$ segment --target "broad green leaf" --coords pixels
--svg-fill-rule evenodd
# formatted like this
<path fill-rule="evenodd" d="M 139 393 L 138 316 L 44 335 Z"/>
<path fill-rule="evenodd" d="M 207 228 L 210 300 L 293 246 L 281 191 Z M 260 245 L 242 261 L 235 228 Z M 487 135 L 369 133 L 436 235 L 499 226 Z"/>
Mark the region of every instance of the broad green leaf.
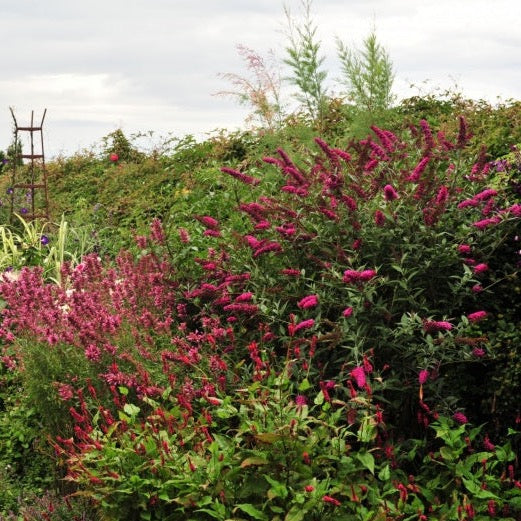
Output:
<path fill-rule="evenodd" d="M 386 481 L 390 479 L 390 468 L 388 464 L 381 468 L 381 469 L 378 474 L 378 479 L 382 481 Z"/>
<path fill-rule="evenodd" d="M 261 511 L 257 509 L 257 508 L 250 504 L 238 504 L 236 508 L 246 513 L 255 519 L 262 521 L 268 521 L 268 516 Z"/>
<path fill-rule="evenodd" d="M 364 465 L 365 469 L 366 468 L 372 473 L 370 474 L 374 474 L 375 463 L 373 455 L 369 452 L 360 452 L 356 454 L 357 459 Z"/>
<path fill-rule="evenodd" d="M 123 409 L 125 413 L 132 417 L 137 415 L 140 411 L 140 408 L 135 405 L 131 404 L 125 404 Z"/>
<path fill-rule="evenodd" d="M 306 378 L 304 378 L 304 379 L 300 384 L 298 388 L 299 391 L 303 392 L 309 389 L 311 386 L 308 379 Z"/>
<path fill-rule="evenodd" d="M 284 484 L 274 479 L 267 475 L 263 476 L 268 482 L 271 486 L 271 488 L 268 492 L 269 497 L 271 495 L 270 499 L 277 497 L 286 498 L 288 494 L 288 490 Z"/>
<path fill-rule="evenodd" d="M 254 438 L 260 442 L 270 444 L 275 442 L 281 439 L 282 437 L 281 435 L 274 433 L 259 433 L 254 435 Z"/>
<path fill-rule="evenodd" d="M 294 505 L 287 514 L 285 518 L 284 517 L 284 521 L 301 521 L 304 519 L 308 509 L 304 509 L 301 505 Z"/>
<path fill-rule="evenodd" d="M 251 457 L 244 459 L 239 467 L 243 468 L 251 466 L 260 466 L 268 464 L 267 460 L 261 457 L 258 457 L 255 456 Z"/>
<path fill-rule="evenodd" d="M 319 391 L 319 392 L 315 398 L 314 400 L 314 404 L 317 405 L 321 405 L 324 401 L 324 396 L 322 391 Z"/>

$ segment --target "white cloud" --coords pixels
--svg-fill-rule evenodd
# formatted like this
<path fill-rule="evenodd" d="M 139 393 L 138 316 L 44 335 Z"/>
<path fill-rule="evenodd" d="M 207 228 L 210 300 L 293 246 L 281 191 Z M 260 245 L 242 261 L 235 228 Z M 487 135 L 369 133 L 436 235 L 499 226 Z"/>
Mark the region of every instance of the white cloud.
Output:
<path fill-rule="evenodd" d="M 0 86 L 0 148 L 6 148 L 10 141 L 11 121 L 8 106 L 15 106 L 20 120 L 47 107 L 46 136 L 48 153 L 75 151 L 96 141 L 119 126 L 130 132 L 154 130 L 160 133 L 201 134 L 216 128 L 236 127 L 243 121 L 246 111 L 229 100 L 211 95 L 229 86 L 216 77 L 219 72 L 245 73 L 245 67 L 235 50 L 236 43 L 242 43 L 264 54 L 273 48 L 282 61 L 285 46 L 283 0 L 91 0 L 87 3 L 64 0 L 2 0 L 0 23 L 0 41 L 3 50 Z M 396 88 L 403 95 L 411 94 L 409 83 L 447 86 L 459 85 L 467 95 L 494 100 L 496 96 L 521 98 L 521 32 L 521 4 L 514 0 L 315 0 L 312 9 L 333 89 L 340 90 L 332 81 L 339 75 L 334 36 L 351 45 L 359 46 L 374 24 L 380 41 L 389 52 L 396 71 Z M 294 16 L 298 17 L 300 0 L 287 0 Z"/>

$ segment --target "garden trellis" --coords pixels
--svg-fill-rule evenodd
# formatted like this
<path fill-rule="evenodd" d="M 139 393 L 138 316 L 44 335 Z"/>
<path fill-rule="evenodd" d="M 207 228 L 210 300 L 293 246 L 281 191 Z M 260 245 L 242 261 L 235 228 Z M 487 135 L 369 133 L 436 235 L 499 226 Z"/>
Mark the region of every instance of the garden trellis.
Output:
<path fill-rule="evenodd" d="M 47 109 L 44 109 L 40 124 L 35 126 L 34 117 L 34 111 L 31 111 L 30 126 L 19 126 L 14 111 L 10 108 L 14 123 L 14 154 L 12 168 L 12 182 L 9 190 L 11 198 L 10 209 L 10 219 L 12 223 L 14 213 L 20 213 L 26 220 L 44 219 L 49 221 L 49 207 L 45 161 L 43 133 L 43 126 Z M 21 148 L 19 132 L 27 132 L 29 139 L 29 153 L 24 154 Z M 39 153 L 35 153 L 35 134 L 39 134 L 39 138 L 40 148 Z M 19 201 L 21 191 L 25 191 L 21 197 L 24 202 L 19 209 L 14 207 Z M 24 159 L 29 161 L 24 165 Z"/>

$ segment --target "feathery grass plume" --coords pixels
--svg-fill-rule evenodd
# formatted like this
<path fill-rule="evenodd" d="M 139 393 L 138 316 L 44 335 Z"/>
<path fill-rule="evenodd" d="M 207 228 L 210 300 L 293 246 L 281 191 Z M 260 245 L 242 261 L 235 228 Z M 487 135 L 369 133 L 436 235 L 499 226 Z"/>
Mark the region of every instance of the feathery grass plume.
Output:
<path fill-rule="evenodd" d="M 241 105 L 251 106 L 254 112 L 248 116 L 246 120 L 249 124 L 257 117 L 262 127 L 272 130 L 279 128 L 282 122 L 283 116 L 280 93 L 281 83 L 280 73 L 275 64 L 274 53 L 270 51 L 268 60 L 264 59 L 258 52 L 239 43 L 236 47 L 239 54 L 246 64 L 250 77 L 234 73 L 219 73 L 219 77 L 230 82 L 236 90 L 219 91 L 217 95 L 234 97 Z"/>

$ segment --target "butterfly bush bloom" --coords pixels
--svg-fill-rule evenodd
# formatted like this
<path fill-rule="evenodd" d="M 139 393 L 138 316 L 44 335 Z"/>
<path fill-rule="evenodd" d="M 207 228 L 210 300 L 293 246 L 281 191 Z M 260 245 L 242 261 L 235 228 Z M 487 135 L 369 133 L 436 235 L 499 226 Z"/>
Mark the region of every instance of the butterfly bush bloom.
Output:
<path fill-rule="evenodd" d="M 419 374 L 418 378 L 420 385 L 423 385 L 428 380 L 429 376 L 429 371 L 427 370 L 421 370 Z"/>
<path fill-rule="evenodd" d="M 497 216 L 489 218 L 488 218 L 472 223 L 472 226 L 479 229 L 479 230 L 483 230 L 490 226 L 492 226 L 498 224 L 501 220 L 501 218 Z"/>
<path fill-rule="evenodd" d="M 487 264 L 485 263 L 481 263 L 474 266 L 474 273 L 476 274 L 480 274 L 485 272 L 488 271 L 489 268 Z"/>
<path fill-rule="evenodd" d="M 308 295 L 300 300 L 297 305 L 299 308 L 304 309 L 308 309 L 314 307 L 318 304 L 318 296 L 316 295 Z"/>
<path fill-rule="evenodd" d="M 387 201 L 391 201 L 399 198 L 398 194 L 392 185 L 388 184 L 383 187 L 385 200 Z"/>
<path fill-rule="evenodd" d="M 487 316 L 487 312 L 482 310 L 471 313 L 467 315 L 467 317 L 470 322 L 475 323 L 485 319 Z"/>
<path fill-rule="evenodd" d="M 425 169 L 427 165 L 430 160 L 430 156 L 424 156 L 413 170 L 411 174 L 407 179 L 412 182 L 418 182 Z"/>
<path fill-rule="evenodd" d="M 366 384 L 366 376 L 364 368 L 362 366 L 358 366 L 351 371 L 351 377 L 355 380 L 358 387 L 360 388 L 364 388 Z"/>
<path fill-rule="evenodd" d="M 365 270 L 361 271 L 351 270 L 345 270 L 343 278 L 343 282 L 350 283 L 362 282 L 366 282 L 374 278 L 377 274 L 375 270 Z"/>
<path fill-rule="evenodd" d="M 301 408 L 307 405 L 307 398 L 303 395 L 297 395 L 295 398 L 295 404 L 297 408 Z"/>
<path fill-rule="evenodd" d="M 335 506 L 340 506 L 341 504 L 341 502 L 335 498 L 332 497 L 328 495 L 324 495 L 322 498 L 323 501 L 327 503 L 331 504 Z"/>
<path fill-rule="evenodd" d="M 300 277 L 301 273 L 300 270 L 291 268 L 286 268 L 281 270 L 281 273 L 288 276 L 296 277 Z"/>
<path fill-rule="evenodd" d="M 254 186 L 259 184 L 260 180 L 247 175 L 240 172 L 236 170 L 226 167 L 221 167 L 221 171 L 229 175 L 248 185 L 252 185 Z"/>
<path fill-rule="evenodd" d="M 309 329 L 309 328 L 313 327 L 314 323 L 315 323 L 314 319 L 307 319 L 295 325 L 294 324 L 290 324 L 288 330 L 289 328 L 290 336 L 291 336 L 295 333 L 301 330 Z"/>
<path fill-rule="evenodd" d="M 484 349 L 477 347 L 473 349 L 472 353 L 474 357 L 480 358 L 484 356 L 486 354 Z"/>
<path fill-rule="evenodd" d="M 354 310 L 353 309 L 352 307 L 347 307 L 342 313 L 343 316 L 347 318 L 351 316 L 352 315 Z"/>
<path fill-rule="evenodd" d="M 374 221 L 376 225 L 377 226 L 381 227 L 385 225 L 386 218 L 385 217 L 384 213 L 380 210 L 376 210 L 374 216 Z"/>
<path fill-rule="evenodd" d="M 453 418 L 456 422 L 462 425 L 463 425 L 469 422 L 466 416 L 461 412 L 456 412 L 455 414 L 454 412 Z"/>
<path fill-rule="evenodd" d="M 426 320 L 423 324 L 423 328 L 425 332 L 431 333 L 441 331 L 450 331 L 453 327 L 451 323 L 446 321 L 434 321 Z"/>

